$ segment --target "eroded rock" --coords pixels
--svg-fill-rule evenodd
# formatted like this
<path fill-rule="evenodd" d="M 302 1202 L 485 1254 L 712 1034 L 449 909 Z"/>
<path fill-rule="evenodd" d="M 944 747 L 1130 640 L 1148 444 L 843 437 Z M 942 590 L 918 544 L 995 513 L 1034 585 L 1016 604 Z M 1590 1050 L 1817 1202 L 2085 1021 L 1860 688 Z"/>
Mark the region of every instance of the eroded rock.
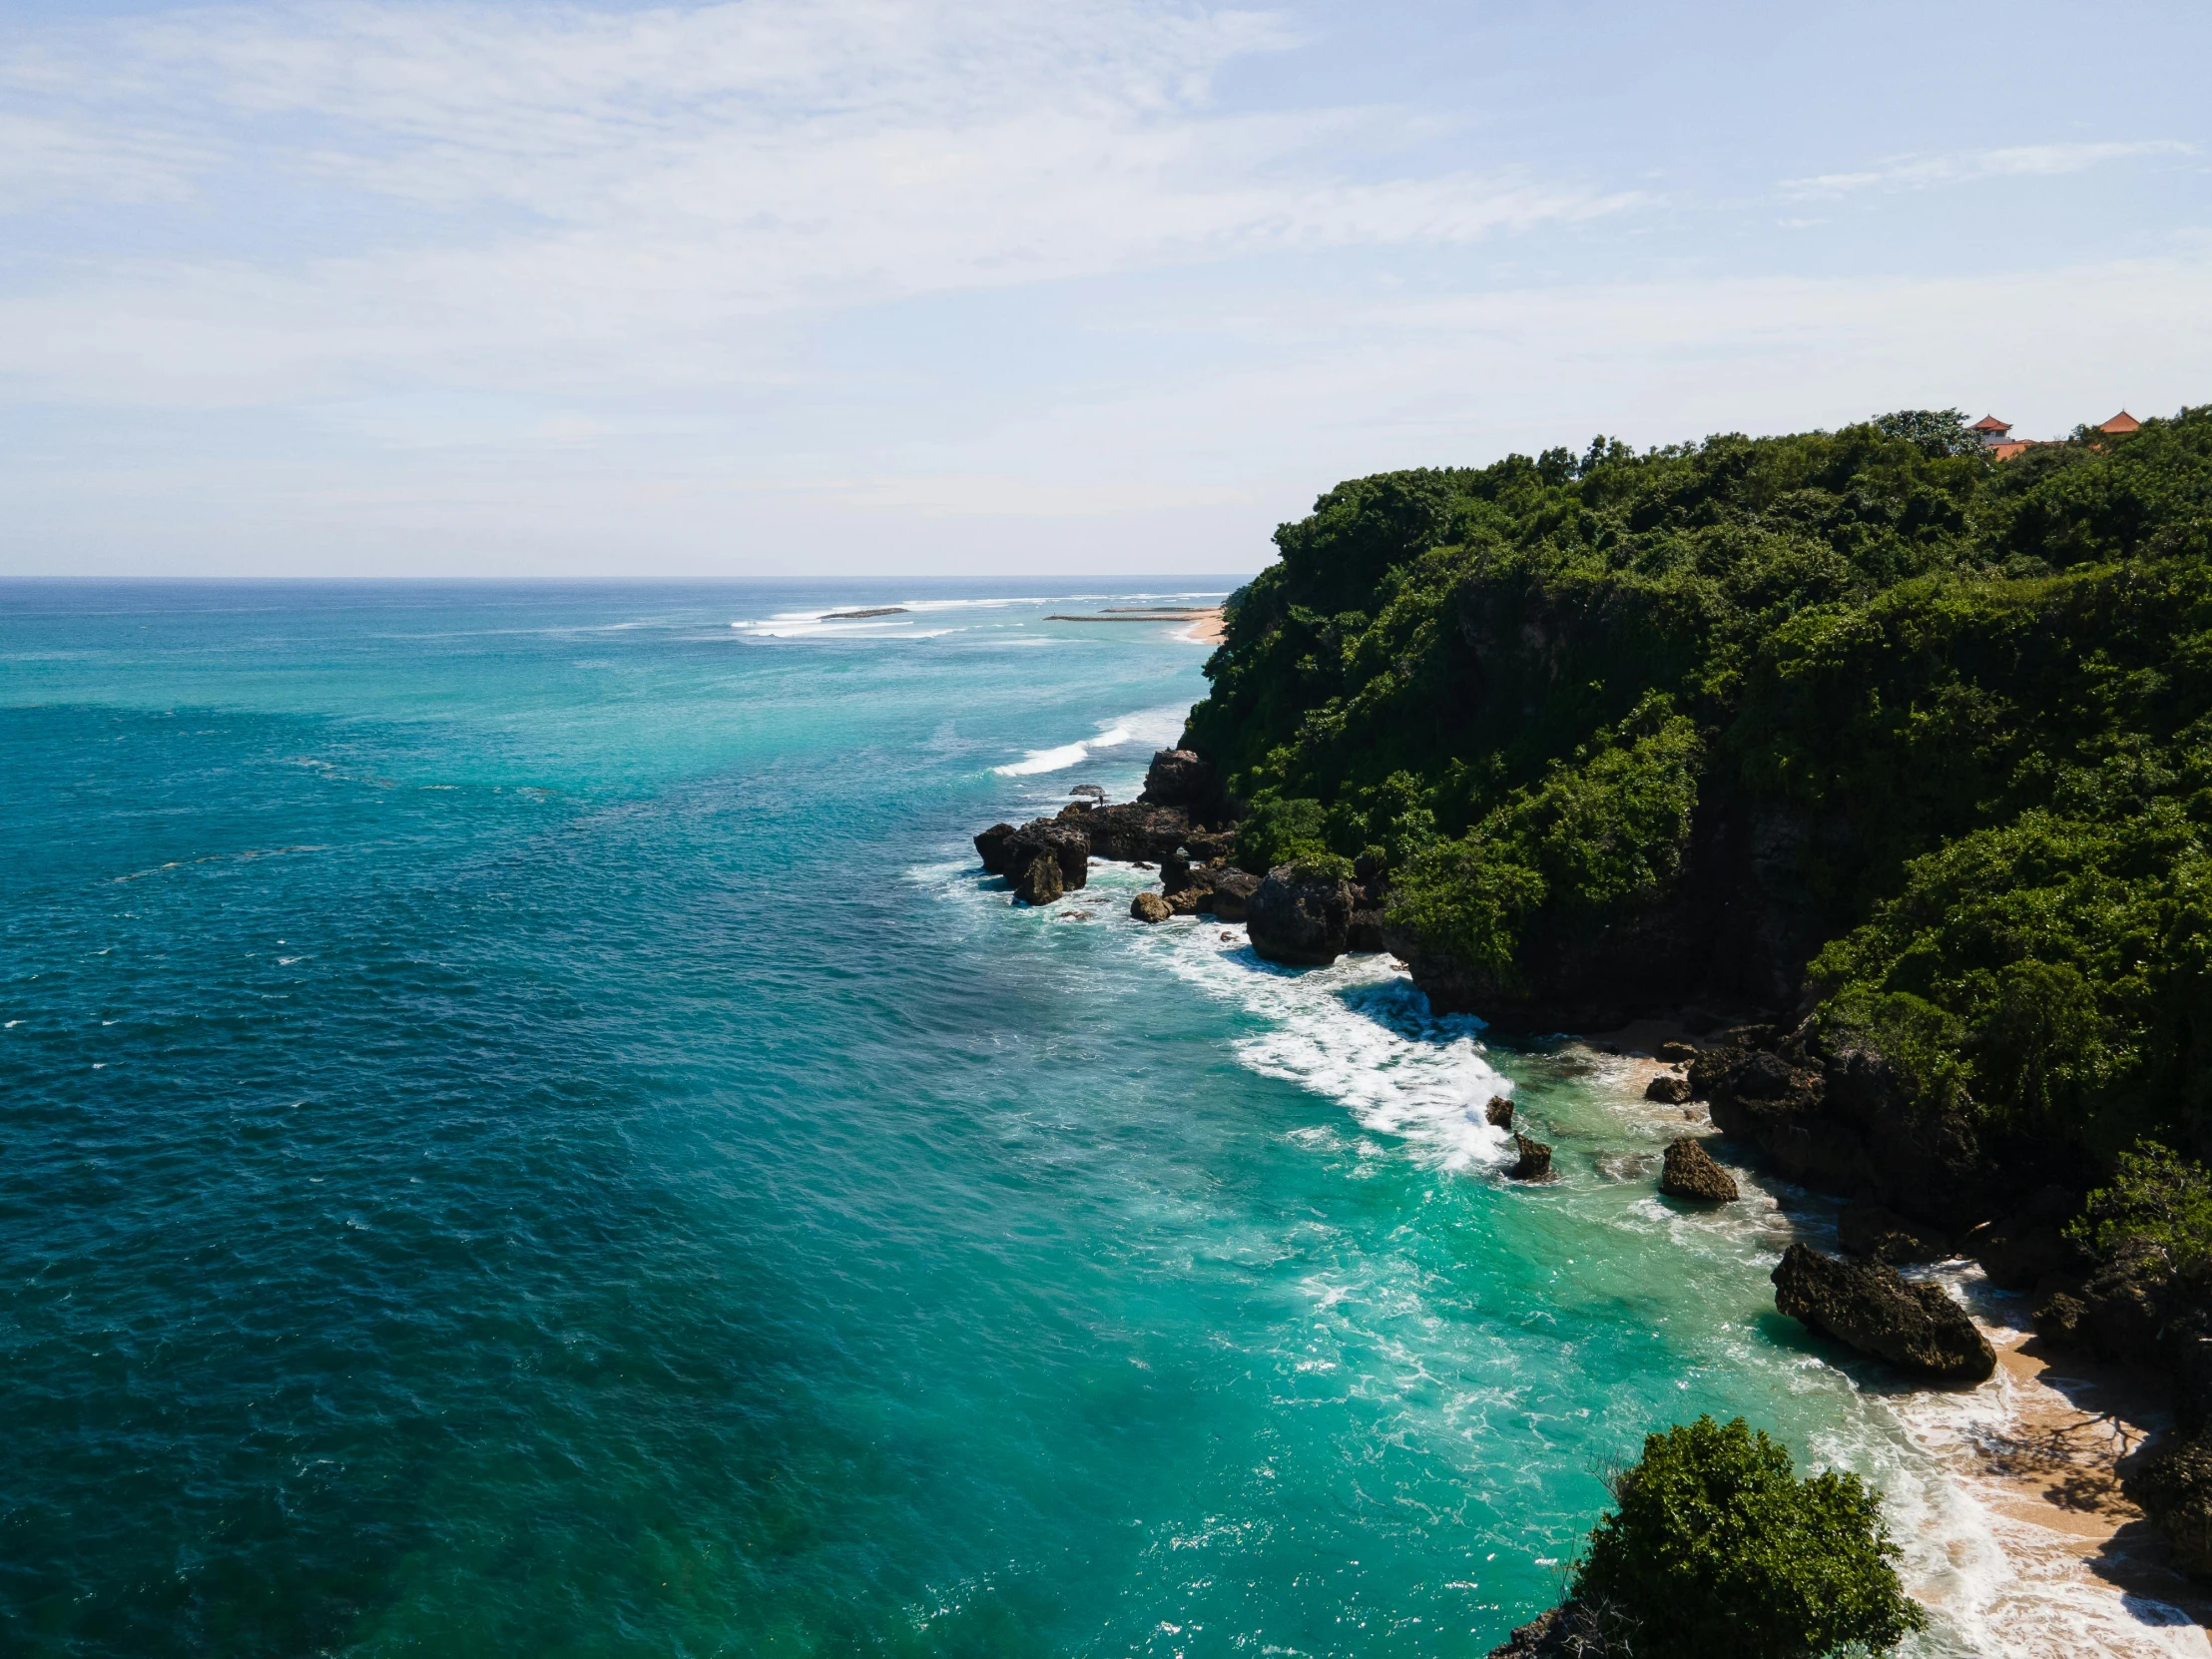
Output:
<path fill-rule="evenodd" d="M 1518 1155 L 1516 1161 L 1507 1171 L 1508 1178 L 1521 1181 L 1538 1182 L 1551 1180 L 1552 1147 L 1515 1132 L 1514 1139 Z"/>
<path fill-rule="evenodd" d="M 1066 886 L 1060 862 L 1050 849 L 1037 851 L 1026 866 L 1014 878 L 1013 892 L 1016 899 L 1034 905 L 1048 905 L 1063 896 Z"/>
<path fill-rule="evenodd" d="M 1510 1129 L 1514 1115 L 1514 1104 L 1510 1096 L 1500 1094 L 1491 1096 L 1485 1108 L 1486 1120 L 1491 1126 Z"/>
<path fill-rule="evenodd" d="M 1173 912 L 1168 902 L 1161 894 L 1147 890 L 1136 894 L 1130 904 L 1130 913 L 1133 918 L 1143 922 L 1155 924 L 1166 921 Z"/>
<path fill-rule="evenodd" d="M 1666 1149 L 1659 1185 L 1662 1192 L 1675 1198 L 1708 1203 L 1733 1203 L 1741 1196 L 1733 1176 L 1714 1161 L 1697 1138 L 1685 1136 L 1672 1141 Z"/>
<path fill-rule="evenodd" d="M 1904 1369 L 1952 1382 L 1978 1382 L 1991 1375 L 1996 1364 L 1993 1351 L 1958 1303 L 1938 1285 L 1909 1283 L 1888 1265 L 1831 1258 L 1799 1242 L 1790 1246 L 1774 1275 L 1778 1311 L 1841 1342 Z"/>
<path fill-rule="evenodd" d="M 1263 878 L 1240 869 L 1221 867 L 1213 871 L 1209 896 L 1211 912 L 1224 921 L 1243 921 L 1248 919 L 1251 898 L 1261 886 Z"/>
<path fill-rule="evenodd" d="M 1246 921 L 1254 950 L 1267 959 L 1292 964 L 1325 965 L 1333 962 L 1347 950 L 1354 895 L 1348 880 L 1323 868 L 1294 863 L 1274 867 L 1248 901 Z"/>
<path fill-rule="evenodd" d="M 1212 768 L 1195 752 L 1184 750 L 1164 750 L 1156 752 L 1147 774 L 1143 795 L 1146 802 L 1163 806 L 1188 807 L 1204 799 L 1213 790 Z"/>
<path fill-rule="evenodd" d="M 1686 1078 L 1668 1073 L 1660 1073 L 1652 1078 L 1646 1088 L 1644 1098 L 1661 1103 L 1679 1105 L 1686 1103 L 1691 1099 L 1691 1086 Z"/>

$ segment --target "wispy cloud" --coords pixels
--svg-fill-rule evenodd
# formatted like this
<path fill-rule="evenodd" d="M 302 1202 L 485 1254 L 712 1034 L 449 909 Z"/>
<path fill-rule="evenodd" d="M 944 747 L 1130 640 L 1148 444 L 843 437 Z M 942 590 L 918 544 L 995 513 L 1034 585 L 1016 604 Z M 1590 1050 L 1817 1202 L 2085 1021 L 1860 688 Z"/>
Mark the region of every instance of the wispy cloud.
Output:
<path fill-rule="evenodd" d="M 611 354 L 633 380 L 688 383 L 755 370 L 769 323 L 795 313 L 1285 250 L 1466 243 L 1494 233 L 1617 212 L 1629 196 L 1465 171 L 1398 177 L 1371 159 L 1400 136 L 1400 117 L 1368 108 L 1222 114 L 1211 89 L 1225 65 L 1293 43 L 1283 22 L 1260 12 L 1187 10 L 1136 0 L 1064 8 L 986 0 L 749 0 L 748 4 L 637 13 L 363 5 L 240 9 L 75 33 L 0 62 L 0 85 L 39 108 L 50 154 L 67 158 L 69 135 L 168 156 L 162 189 L 193 193 L 213 213 L 231 196 L 317 209 L 348 199 L 368 204 L 357 246 L 316 256 L 152 255 L 0 300 L 0 367 L 60 395 L 219 402 L 345 392 L 435 363 L 445 372 L 504 358 L 502 373 L 543 380 Z"/>
<path fill-rule="evenodd" d="M 1871 169 L 1783 181 L 1783 194 L 1798 198 L 1834 196 L 1867 189 L 1922 189 L 1965 184 L 1993 178 L 2073 175 L 2110 162 L 2158 156 L 2196 155 L 2196 146 L 2175 140 L 2030 145 L 1976 150 L 1936 156 L 1909 156 L 1886 159 Z"/>

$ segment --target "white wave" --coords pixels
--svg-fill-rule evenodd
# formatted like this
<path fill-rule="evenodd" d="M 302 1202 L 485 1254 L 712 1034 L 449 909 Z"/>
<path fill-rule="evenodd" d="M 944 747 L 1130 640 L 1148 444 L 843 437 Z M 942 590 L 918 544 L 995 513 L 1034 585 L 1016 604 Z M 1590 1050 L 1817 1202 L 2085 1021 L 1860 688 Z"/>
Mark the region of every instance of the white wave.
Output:
<path fill-rule="evenodd" d="M 1404 970 L 1382 955 L 1348 956 L 1331 967 L 1289 971 L 1265 962 L 1251 950 L 1244 930 L 1199 917 L 1195 924 L 1168 923 L 1146 931 L 1138 947 L 1160 955 L 1175 975 L 1253 1016 L 1263 1028 L 1233 1042 L 1239 1060 L 1255 1072 L 1289 1081 L 1345 1105 L 1364 1130 L 1396 1138 L 1439 1167 L 1451 1170 L 1502 1165 L 1511 1149 L 1510 1135 L 1487 1122 L 1484 1109 L 1492 1095 L 1511 1093 L 1511 1085 L 1490 1065 L 1478 1035 L 1482 1022 L 1466 1016 L 1434 1016 Z"/>
<path fill-rule="evenodd" d="M 1182 705 L 1136 713 L 1113 721 L 1101 723 L 1097 736 L 1049 748 L 1029 751 L 1022 760 L 989 769 L 1001 777 L 1025 777 L 1066 770 L 1084 763 L 1093 753 L 1144 742 L 1155 747 L 1173 742 L 1180 733 L 1187 710 Z"/>
<path fill-rule="evenodd" d="M 1068 769 L 1081 763 L 1089 755 L 1089 746 L 1078 742 L 1052 749 L 1030 752 L 1022 761 L 992 768 L 994 774 L 1007 777 L 1030 776 Z"/>

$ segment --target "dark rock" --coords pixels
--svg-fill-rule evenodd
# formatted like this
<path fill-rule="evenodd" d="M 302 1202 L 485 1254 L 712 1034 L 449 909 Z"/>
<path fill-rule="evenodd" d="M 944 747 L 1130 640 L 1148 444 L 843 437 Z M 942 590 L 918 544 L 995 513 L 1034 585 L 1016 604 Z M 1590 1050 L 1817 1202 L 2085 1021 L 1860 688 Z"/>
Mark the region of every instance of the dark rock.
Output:
<path fill-rule="evenodd" d="M 1514 1138 L 1518 1156 L 1516 1161 L 1507 1171 L 1508 1178 L 1523 1181 L 1538 1182 L 1551 1180 L 1552 1150 L 1550 1146 L 1535 1141 L 1516 1132 Z"/>
<path fill-rule="evenodd" d="M 1950 1382 L 1977 1382 L 1992 1375 L 1995 1354 L 1963 1310 L 1940 1286 L 1909 1283 L 1889 1266 L 1831 1258 L 1800 1243 L 1791 1245 L 1773 1275 L 1779 1311 L 1846 1344 L 1908 1370 Z"/>
<path fill-rule="evenodd" d="M 1662 1192 L 1675 1198 L 1712 1203 L 1734 1202 L 1741 1196 L 1734 1178 L 1713 1160 L 1699 1140 L 1681 1136 L 1666 1147 L 1659 1186 Z"/>
<path fill-rule="evenodd" d="M 2212 1439 L 2201 1436 L 2173 1440 L 2142 1455 L 2122 1476 L 2122 1491 L 2170 1543 L 2177 1564 L 2194 1577 L 2212 1577 Z"/>
<path fill-rule="evenodd" d="M 1209 830 L 1194 828 L 1186 836 L 1184 846 L 1194 861 L 1209 864 L 1219 863 L 1227 859 L 1234 851 L 1235 834 L 1233 830 Z"/>
<path fill-rule="evenodd" d="M 1350 952 L 1373 953 L 1380 952 L 1384 948 L 1382 911 L 1379 908 L 1356 906 L 1351 913 L 1347 934 L 1347 947 Z"/>
<path fill-rule="evenodd" d="M 990 874 L 1005 875 L 1010 871 L 1005 850 L 1007 843 L 1016 833 L 1016 828 L 1010 824 L 1000 823 L 976 834 L 973 839 L 983 866 Z"/>
<path fill-rule="evenodd" d="M 1941 1233 L 1914 1222 L 1878 1204 L 1856 1203 L 1845 1206 L 1839 1217 L 1839 1241 L 1846 1252 L 1878 1262 L 1891 1264 L 1936 1261 L 1950 1254 L 1949 1243 Z"/>
<path fill-rule="evenodd" d="M 1262 884 L 1262 877 L 1237 869 L 1225 867 L 1213 871 L 1209 896 L 1211 912 L 1224 921 L 1241 921 L 1247 919 L 1251 899 Z"/>
<path fill-rule="evenodd" d="M 1667 1073 L 1661 1073 L 1654 1076 L 1647 1086 L 1644 1097 L 1648 1100 L 1669 1104 L 1682 1105 L 1691 1099 L 1691 1086 L 1686 1078 Z"/>
<path fill-rule="evenodd" d="M 1253 947 L 1261 957 L 1284 963 L 1324 965 L 1334 962 L 1348 947 L 1353 902 L 1351 885 L 1341 877 L 1294 863 L 1274 867 L 1248 900 L 1247 922 Z"/>
<path fill-rule="evenodd" d="M 1190 860 L 1178 851 L 1162 857 L 1159 864 L 1163 891 L 1171 895 L 1193 885 L 1194 879 Z"/>
<path fill-rule="evenodd" d="M 1662 1041 L 1658 1046 L 1657 1053 L 1659 1058 L 1670 1063 L 1680 1063 L 1695 1059 L 1699 1051 L 1693 1044 L 1677 1040 Z"/>
<path fill-rule="evenodd" d="M 1999 1222 L 1982 1224 L 1969 1231 L 1961 1241 L 1962 1249 L 1980 1263 L 1992 1282 L 2007 1290 L 2025 1290 L 2053 1275 L 2080 1271 L 2088 1265 L 2063 1235 L 2062 1226 L 2076 1206 L 2073 1196 L 2062 1188 L 2050 1187 L 2039 1190 L 2029 1202 Z"/>
<path fill-rule="evenodd" d="M 1210 899 L 1210 888 L 1194 885 L 1188 885 L 1166 896 L 1172 913 L 1179 915 L 1197 915 Z"/>
<path fill-rule="evenodd" d="M 1719 1028 L 1723 1022 L 1707 1010 L 1693 1007 L 1685 1010 L 1681 1017 L 1682 1026 L 1693 1036 L 1705 1036 Z"/>
<path fill-rule="evenodd" d="M 2168 1358 L 2161 1336 L 2179 1309 L 2183 1294 L 2168 1253 L 2155 1243 L 2137 1242 L 2116 1252 L 2087 1275 L 2062 1284 L 2047 1294 L 2033 1315 L 2037 1334 L 2059 1345 L 2080 1350 L 2105 1361 L 2134 1366 L 2156 1366 Z"/>
<path fill-rule="evenodd" d="M 1020 882 L 1038 854 L 1050 854 L 1059 865 L 1062 889 L 1071 890 L 1086 886 L 1092 845 L 1087 830 L 1081 824 L 1055 819 L 1039 819 L 1015 830 L 1001 841 L 1002 872 Z"/>
<path fill-rule="evenodd" d="M 1174 807 L 1189 807 L 1206 799 L 1213 791 L 1214 781 L 1211 767 L 1196 753 L 1185 750 L 1163 750 L 1156 753 L 1148 771 L 1142 799 L 1151 804 Z"/>
<path fill-rule="evenodd" d="M 1015 877 L 1013 890 L 1015 898 L 1033 905 L 1047 905 L 1060 898 L 1066 890 L 1061 865 L 1050 850 L 1040 850 L 1033 857 L 1028 866 Z"/>
<path fill-rule="evenodd" d="M 1092 851 L 1099 857 L 1122 862 L 1156 861 L 1176 853 L 1190 831 L 1187 813 L 1180 807 L 1165 807 L 1139 802 L 1097 807 L 1082 815 L 1082 826 L 1091 837 Z"/>
<path fill-rule="evenodd" d="M 1130 913 L 1133 918 L 1146 923 L 1157 923 L 1165 921 L 1173 913 L 1168 902 L 1162 895 L 1148 890 L 1137 894 L 1131 901 Z"/>
<path fill-rule="evenodd" d="M 1598 1620 L 1575 1602 L 1569 1601 L 1514 1629 L 1508 1641 L 1491 1649 L 1486 1659 L 1610 1659 L 1622 1650 L 1609 1643 Z"/>
<path fill-rule="evenodd" d="M 1499 1094 L 1491 1097 L 1485 1108 L 1486 1120 L 1491 1126 L 1510 1129 L 1514 1115 L 1514 1105 L 1510 1096 Z"/>

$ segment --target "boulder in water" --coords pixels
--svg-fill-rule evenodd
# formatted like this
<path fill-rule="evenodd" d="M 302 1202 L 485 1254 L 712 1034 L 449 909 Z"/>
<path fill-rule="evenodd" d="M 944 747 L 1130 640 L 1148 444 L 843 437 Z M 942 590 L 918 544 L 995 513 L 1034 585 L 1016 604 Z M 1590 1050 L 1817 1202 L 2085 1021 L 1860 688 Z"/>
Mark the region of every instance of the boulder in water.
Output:
<path fill-rule="evenodd" d="M 976 834 L 973 839 L 983 866 L 990 874 L 1003 875 L 1010 873 L 1006 845 L 1016 833 L 1016 827 L 1001 822 Z"/>
<path fill-rule="evenodd" d="M 1016 877 L 1013 889 L 1015 898 L 1033 905 L 1047 905 L 1062 897 L 1066 889 L 1060 862 L 1050 850 L 1038 850 L 1027 865 Z"/>
<path fill-rule="evenodd" d="M 1514 1105 L 1510 1096 L 1502 1094 L 1492 1095 L 1485 1108 L 1485 1117 L 1488 1124 L 1494 1127 L 1510 1129 L 1514 1115 Z"/>
<path fill-rule="evenodd" d="M 1131 902 L 1130 913 L 1135 920 L 1154 924 L 1164 922 L 1173 912 L 1167 899 L 1158 893 L 1147 890 L 1136 894 Z"/>
<path fill-rule="evenodd" d="M 1543 1182 L 1551 1179 L 1552 1148 L 1516 1132 L 1513 1137 L 1518 1155 L 1516 1161 L 1507 1171 L 1508 1178 L 1527 1182 Z"/>
<path fill-rule="evenodd" d="M 1989 1378 L 1995 1367 L 1994 1352 L 1963 1310 L 1939 1285 L 1908 1283 L 1888 1265 L 1831 1258 L 1800 1243 L 1791 1245 L 1774 1274 L 1778 1311 L 1839 1341 L 1904 1369 L 1948 1382 L 1974 1383 Z"/>
<path fill-rule="evenodd" d="M 1691 1087 L 1687 1079 L 1670 1073 L 1659 1073 L 1652 1078 L 1646 1088 L 1644 1098 L 1655 1102 L 1679 1105 L 1691 1100 Z"/>
<path fill-rule="evenodd" d="M 1710 1203 L 1734 1203 L 1740 1196 L 1738 1186 L 1731 1175 L 1714 1161 L 1698 1139 L 1685 1136 L 1672 1141 L 1666 1149 L 1659 1186 L 1662 1192 L 1675 1198 Z"/>

